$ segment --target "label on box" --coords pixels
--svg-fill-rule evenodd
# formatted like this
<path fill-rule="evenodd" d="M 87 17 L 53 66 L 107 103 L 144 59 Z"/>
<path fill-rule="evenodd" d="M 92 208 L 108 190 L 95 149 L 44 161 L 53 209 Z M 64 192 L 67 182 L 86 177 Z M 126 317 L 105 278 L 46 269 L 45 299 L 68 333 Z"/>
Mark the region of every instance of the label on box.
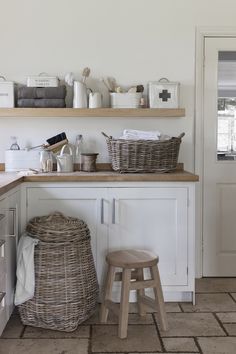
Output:
<path fill-rule="evenodd" d="M 39 76 L 31 76 L 27 78 L 27 86 L 30 87 L 57 87 L 59 86 L 59 82 L 57 77 Z"/>

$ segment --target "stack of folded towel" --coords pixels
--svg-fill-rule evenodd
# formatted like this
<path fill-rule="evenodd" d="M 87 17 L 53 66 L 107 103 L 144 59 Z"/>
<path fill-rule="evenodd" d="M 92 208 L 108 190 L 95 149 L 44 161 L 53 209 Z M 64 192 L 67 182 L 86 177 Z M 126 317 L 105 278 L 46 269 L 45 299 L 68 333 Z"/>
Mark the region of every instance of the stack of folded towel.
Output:
<path fill-rule="evenodd" d="M 66 88 L 63 84 L 63 86 L 53 87 L 29 87 L 23 86 L 18 88 L 17 106 L 20 107 L 49 108 L 62 108 L 66 107 L 65 99 L 66 95 Z"/>
<path fill-rule="evenodd" d="M 161 134 L 159 131 L 145 131 L 129 129 L 125 129 L 123 132 L 123 134 L 120 139 L 135 140 L 166 140 L 170 139 L 170 137 L 166 135 Z"/>

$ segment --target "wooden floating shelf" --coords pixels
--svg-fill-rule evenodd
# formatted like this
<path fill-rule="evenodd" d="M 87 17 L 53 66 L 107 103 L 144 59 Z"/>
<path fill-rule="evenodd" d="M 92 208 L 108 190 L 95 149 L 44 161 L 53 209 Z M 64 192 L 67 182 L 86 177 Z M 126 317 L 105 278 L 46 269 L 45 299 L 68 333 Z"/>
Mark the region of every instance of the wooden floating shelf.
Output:
<path fill-rule="evenodd" d="M 102 108 L 89 109 L 75 108 L 0 108 L 0 117 L 52 117 L 158 117 L 162 118 L 183 117 L 185 116 L 185 109 L 182 108 L 178 109 L 143 108 L 133 109 L 124 109 Z"/>

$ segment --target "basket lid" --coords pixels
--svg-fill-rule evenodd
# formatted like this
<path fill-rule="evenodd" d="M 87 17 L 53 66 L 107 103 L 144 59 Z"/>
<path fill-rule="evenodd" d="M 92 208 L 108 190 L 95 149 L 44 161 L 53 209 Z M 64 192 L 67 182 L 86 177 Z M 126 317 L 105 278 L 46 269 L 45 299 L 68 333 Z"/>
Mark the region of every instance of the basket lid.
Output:
<path fill-rule="evenodd" d="M 69 217 L 64 216 L 61 212 L 55 212 L 48 215 L 35 217 L 31 219 L 27 225 L 26 230 L 28 234 L 32 237 L 36 238 L 43 242 L 72 242 L 79 239 L 85 239 L 90 237 L 89 229 L 84 221 L 77 218 Z"/>

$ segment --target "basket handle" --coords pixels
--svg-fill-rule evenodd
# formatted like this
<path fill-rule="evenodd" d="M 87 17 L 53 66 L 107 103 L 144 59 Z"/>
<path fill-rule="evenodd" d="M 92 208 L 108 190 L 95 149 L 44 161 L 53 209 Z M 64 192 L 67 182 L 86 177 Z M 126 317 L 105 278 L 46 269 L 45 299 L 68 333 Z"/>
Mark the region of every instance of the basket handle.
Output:
<path fill-rule="evenodd" d="M 167 78 L 163 77 L 159 79 L 158 82 L 164 82 L 162 81 L 166 82 L 170 82 L 169 81 Z"/>
<path fill-rule="evenodd" d="M 177 137 L 180 139 L 184 138 L 182 137 L 185 136 L 185 133 L 184 132 L 182 133 Z"/>
<path fill-rule="evenodd" d="M 106 138 L 111 139 L 112 139 L 112 136 L 109 136 L 103 132 L 100 133 Z"/>

